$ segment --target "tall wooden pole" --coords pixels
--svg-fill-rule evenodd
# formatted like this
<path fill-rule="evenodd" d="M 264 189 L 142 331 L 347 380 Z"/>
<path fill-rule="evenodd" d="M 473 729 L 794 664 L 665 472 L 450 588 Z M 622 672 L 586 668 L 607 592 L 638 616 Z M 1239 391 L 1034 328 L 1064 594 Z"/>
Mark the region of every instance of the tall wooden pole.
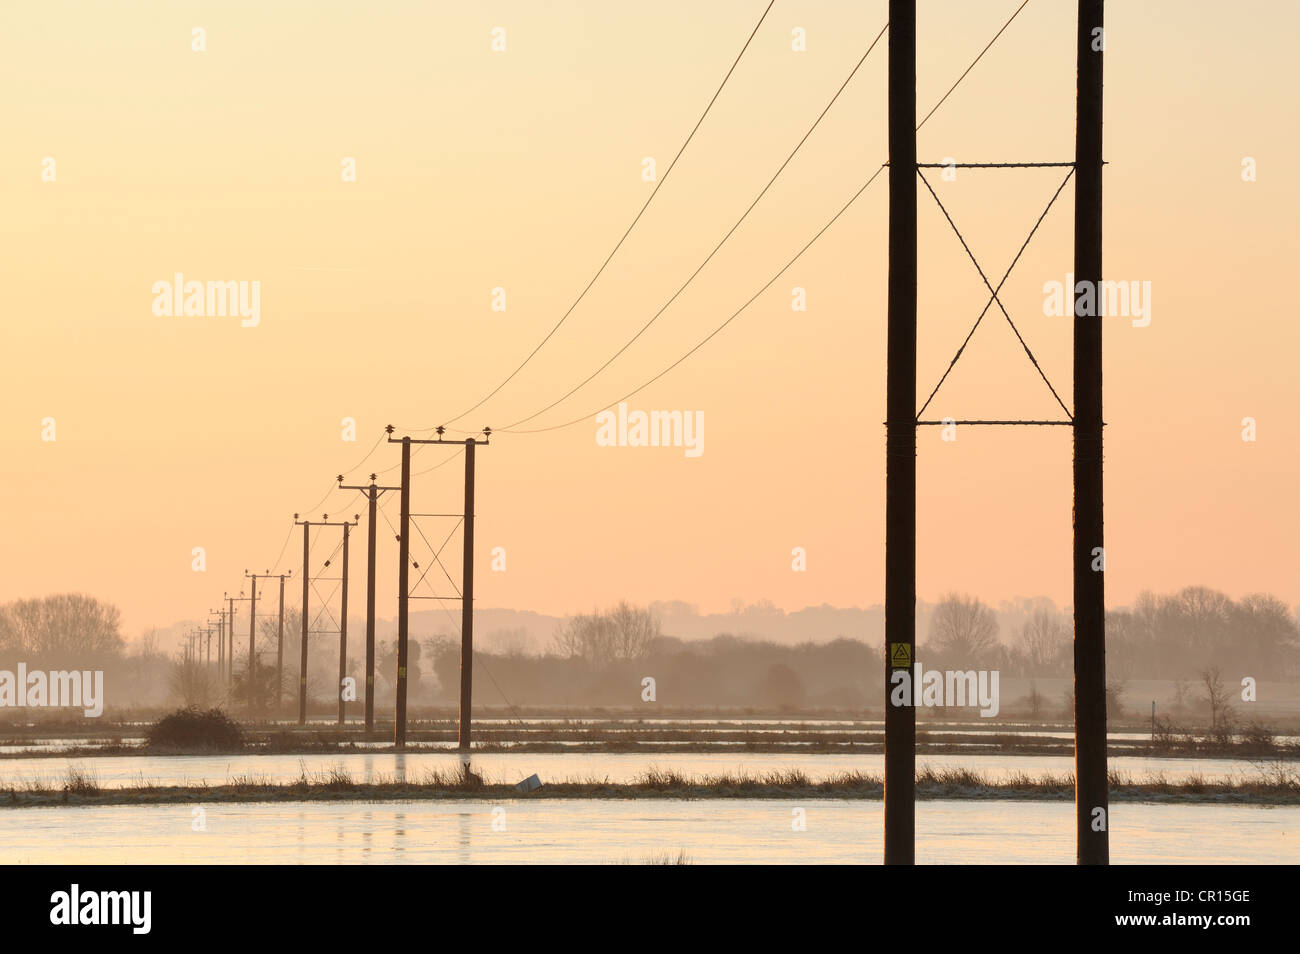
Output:
<path fill-rule="evenodd" d="M 917 339 L 916 78 L 915 0 L 889 0 L 888 130 L 889 144 L 889 235 L 887 350 L 885 641 L 885 741 L 884 860 L 885 864 L 914 864 L 915 806 L 915 687 L 910 685 L 915 652 L 916 557 L 916 355 Z"/>
<path fill-rule="evenodd" d="M 1077 114 L 1075 172 L 1074 275 L 1076 283 L 1091 284 L 1094 316 L 1079 315 L 1077 295 L 1073 329 L 1074 359 L 1073 560 L 1077 862 L 1081 864 L 1108 864 L 1108 796 L 1106 736 L 1102 414 L 1102 204 L 1102 157 L 1104 0 L 1079 0 L 1077 34 Z"/>
<path fill-rule="evenodd" d="M 464 751 L 470 748 L 472 698 L 473 649 L 473 622 L 474 494 L 476 442 L 472 437 L 465 440 L 464 543 L 463 553 L 462 614 L 462 638 L 460 672 L 460 695 L 458 748 Z"/>
<path fill-rule="evenodd" d="M 257 578 L 254 574 L 251 578 L 249 649 L 249 657 L 247 673 L 250 711 L 255 707 L 255 670 L 256 662 L 255 639 L 257 588 Z"/>
<path fill-rule="evenodd" d="M 227 681 L 232 683 L 234 672 L 234 622 L 235 620 L 233 607 L 234 597 L 227 597 L 229 606 L 228 615 L 227 639 L 228 639 L 227 657 L 226 661 L 227 665 Z"/>
<path fill-rule="evenodd" d="M 374 721 L 375 621 L 376 599 L 376 526 L 378 490 L 373 481 L 369 488 L 368 534 L 367 601 L 366 646 L 366 674 L 365 729 L 367 736 L 373 731 Z"/>
<path fill-rule="evenodd" d="M 282 703 L 283 673 L 284 612 L 285 582 L 285 575 L 281 574 L 279 578 L 279 613 L 277 649 L 277 667 L 275 705 L 275 711 L 278 718 Z"/>
<path fill-rule="evenodd" d="M 336 688 L 339 700 L 338 723 L 341 726 L 345 724 L 346 716 L 346 701 L 342 683 L 346 677 L 347 627 L 349 576 L 349 538 L 351 525 L 345 522 L 343 528 L 341 581 L 340 644 L 339 657 L 339 679 Z"/>
<path fill-rule="evenodd" d="M 397 669 L 394 742 L 397 749 L 404 748 L 406 736 L 408 638 L 409 544 L 410 504 L 410 471 L 411 441 L 408 436 L 401 439 L 401 477 L 399 543 Z"/>
<path fill-rule="evenodd" d="M 303 521 L 303 551 L 301 624 L 299 699 L 298 725 L 305 725 L 307 706 L 307 668 L 308 660 L 309 592 L 310 575 L 309 568 L 310 545 L 309 540 L 310 522 Z"/>

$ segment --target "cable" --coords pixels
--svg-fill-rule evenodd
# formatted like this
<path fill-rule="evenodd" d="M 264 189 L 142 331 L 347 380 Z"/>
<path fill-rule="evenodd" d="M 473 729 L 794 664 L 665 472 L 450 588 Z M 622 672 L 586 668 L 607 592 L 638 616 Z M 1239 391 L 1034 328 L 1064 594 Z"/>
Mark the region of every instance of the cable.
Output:
<path fill-rule="evenodd" d="M 420 476 L 431 472 L 451 462 L 465 452 L 462 446 L 456 453 L 438 463 L 426 469 L 412 474 L 412 477 Z"/>
<path fill-rule="evenodd" d="M 351 468 L 343 471 L 343 475 L 348 475 L 361 467 L 375 452 L 385 440 L 387 436 L 386 432 L 381 432 L 379 439 L 373 444 L 363 458 Z M 309 514 L 317 511 L 333 492 L 339 489 L 337 481 L 331 484 L 330 488 L 315 505 L 298 512 Z"/>
<path fill-rule="evenodd" d="M 1024 0 L 1021 4 L 961 75 L 953 85 L 940 99 L 925 117 L 917 126 L 915 130 L 919 131 L 955 90 L 1013 21 L 1028 4 L 1029 0 Z"/>
<path fill-rule="evenodd" d="M 480 407 L 507 385 L 534 357 L 564 323 L 599 278 L 646 211 L 714 105 L 776 0 L 770 1 L 703 112 L 662 176 L 657 181 L 650 195 L 614 247 L 604 260 L 592 278 L 554 326 L 518 367 L 490 392 L 469 408 L 444 423 L 454 423 Z"/>
<path fill-rule="evenodd" d="M 559 398 L 541 409 L 506 426 L 503 430 L 508 431 L 541 415 L 564 401 L 589 383 L 634 344 L 676 300 L 708 264 L 768 192 L 826 115 L 882 38 L 888 26 L 886 23 L 813 123 L 752 202 L 695 270 L 658 311 L 612 356 L 586 378 Z"/>
<path fill-rule="evenodd" d="M 275 561 L 272 565 L 273 570 L 278 569 L 281 561 L 287 549 L 289 542 L 293 535 L 296 525 L 296 521 L 291 520 L 288 532 L 285 538 L 280 551 Z"/>
<path fill-rule="evenodd" d="M 813 237 L 794 257 L 734 313 L 691 349 L 656 375 L 623 397 L 604 406 L 591 414 L 551 427 L 516 430 L 508 427 L 499 429 L 498 433 L 540 433 L 565 428 L 589 420 L 594 414 L 610 408 L 640 392 L 668 373 L 692 355 L 737 317 L 760 295 L 797 261 L 807 250 L 847 209 L 878 176 L 887 165 L 882 164 L 863 186 Z M 1028 4 L 1029 0 L 1024 0 L 1021 4 L 942 97 L 915 128 L 919 131 L 938 110 L 964 80 L 1019 14 Z"/>
<path fill-rule="evenodd" d="M 547 427 L 514 431 L 501 429 L 509 433 L 540 433 L 560 429 L 590 420 L 596 414 L 629 399 L 667 374 L 690 357 L 749 307 L 755 300 L 784 274 L 843 214 L 872 183 L 886 167 L 883 163 L 866 182 L 804 246 L 742 305 L 708 335 L 670 365 L 632 391 L 615 401 L 604 405 L 596 411 L 564 423 Z"/>
<path fill-rule="evenodd" d="M 463 412 L 450 419 L 452 423 L 480 407 L 496 394 L 525 367 L 562 325 L 603 272 L 647 209 L 715 103 L 765 19 L 775 0 L 771 0 L 697 122 L 632 222 L 589 282 L 557 323 L 517 368 L 481 400 Z M 766 283 L 743 305 L 712 332 L 681 357 L 649 380 L 617 401 L 607 404 L 600 410 L 605 410 L 635 395 L 661 378 L 687 359 L 720 332 L 799 259 L 866 189 L 886 166 L 882 165 L 833 217 L 813 237 L 791 260 Z M 532 419 L 566 399 L 582 387 L 622 354 L 662 313 L 662 308 L 641 330 L 610 359 L 588 378 L 555 402 L 538 412 L 500 431 L 516 433 L 539 433 L 564 428 L 586 420 L 595 415 L 586 415 L 566 423 L 549 427 L 524 430 L 513 430 L 516 425 Z M 918 132 L 947 100 L 1028 4 L 1030 0 L 1024 0 L 1019 6 L 947 91 L 916 126 Z M 694 278 L 717 251 L 717 247 L 664 307 L 666 309 Z M 763 191 L 722 241 L 726 241 L 771 186 L 771 180 Z M 381 435 L 364 457 L 348 473 L 361 467 L 370 457 L 384 440 L 386 435 Z M 312 512 L 319 508 L 338 487 L 335 483 L 314 506 L 303 512 Z M 853 76 L 879 40 L 879 34 L 848 78 Z M 463 451 L 417 474 L 428 473 L 455 459 Z M 274 565 L 278 567 L 292 533 L 291 528 Z M 794 151 L 797 152 L 820 120 L 820 116 Z M 377 473 L 386 473 L 394 469 L 398 464 L 382 469 Z M 793 156 L 794 152 L 778 170 L 778 176 Z M 427 431 L 431 428 L 402 428 L 411 431 Z M 832 105 L 843 89 L 842 85 L 832 100 Z M 414 453 L 418 454 L 426 445 L 420 445 Z M 385 513 L 385 520 L 392 526 Z"/>

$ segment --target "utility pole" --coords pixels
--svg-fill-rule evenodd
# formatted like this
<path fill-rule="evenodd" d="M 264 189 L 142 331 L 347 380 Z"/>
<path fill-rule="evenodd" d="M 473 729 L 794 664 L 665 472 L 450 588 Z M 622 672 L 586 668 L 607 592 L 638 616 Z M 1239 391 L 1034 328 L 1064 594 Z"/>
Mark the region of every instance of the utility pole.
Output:
<path fill-rule="evenodd" d="M 344 523 L 343 529 L 341 583 L 340 626 L 339 675 L 336 687 L 339 705 L 338 725 L 344 726 L 346 717 L 346 698 L 342 689 L 346 674 L 347 625 L 348 599 L 349 539 L 351 524 Z"/>
<path fill-rule="evenodd" d="M 256 663 L 255 631 L 256 621 L 257 583 L 258 576 L 254 574 L 249 574 L 246 568 L 244 572 L 245 577 L 251 580 L 248 674 L 249 686 L 249 705 L 251 710 L 254 704 L 253 681 L 255 673 Z"/>
<path fill-rule="evenodd" d="M 309 563 L 310 555 L 310 526 L 320 527 L 339 526 L 344 528 L 345 571 L 346 569 L 346 548 L 348 529 L 359 521 L 359 514 L 352 522 L 344 521 L 328 521 L 328 514 L 324 514 L 322 521 L 315 522 L 298 520 L 299 514 L 295 513 L 294 518 L 297 525 L 303 526 L 303 562 L 302 579 L 303 583 L 300 660 L 299 699 L 298 725 L 305 725 L 307 704 L 307 681 L 309 618 L 309 591 L 311 580 Z M 346 572 L 343 579 L 343 609 L 346 614 Z M 345 644 L 346 636 L 346 615 L 341 624 L 341 638 Z M 335 690 L 341 693 L 341 686 Z M 325 565 L 329 565 L 328 559 Z"/>
<path fill-rule="evenodd" d="M 218 617 L 218 655 L 217 666 L 219 675 L 224 675 L 224 658 L 225 654 L 224 649 L 225 614 L 223 609 L 213 610 L 209 609 L 209 625 L 211 625 L 211 616 L 215 613 Z"/>
<path fill-rule="evenodd" d="M 397 750 L 405 747 L 408 646 L 409 547 L 411 438 L 403 437 L 401 441 L 399 544 L 397 664 L 395 700 L 395 726 L 394 743 Z M 387 429 L 390 443 L 393 428 L 390 424 Z"/>
<path fill-rule="evenodd" d="M 400 486 L 380 486 L 376 484 L 377 474 L 371 473 L 369 485 L 343 485 L 343 475 L 338 476 L 340 489 L 362 490 L 366 493 L 368 501 L 368 543 L 365 680 L 366 691 L 365 712 L 365 730 L 368 737 L 373 732 L 374 712 L 375 623 L 376 617 L 376 525 L 378 499 L 384 491 L 401 490 Z"/>
<path fill-rule="evenodd" d="M 283 677 L 284 612 L 285 582 L 287 576 L 292 574 L 279 574 L 279 613 L 277 647 L 276 703 L 275 708 L 277 716 L 280 714 L 282 703 Z"/>
<path fill-rule="evenodd" d="M 406 731 L 406 687 L 408 604 L 409 525 L 412 514 L 410 510 L 410 444 L 464 445 L 466 457 L 462 602 L 462 619 L 458 748 L 464 752 L 470 748 L 471 735 L 473 648 L 473 549 L 475 450 L 477 445 L 488 445 L 492 429 L 483 428 L 484 439 L 444 440 L 445 427 L 439 426 L 435 430 L 439 436 L 435 439 L 392 438 L 393 425 L 386 428 L 389 435 L 388 442 L 402 444 L 401 515 L 399 535 L 398 681 L 395 720 L 395 747 L 404 748 Z M 414 516 L 446 516 L 431 514 L 418 514 Z"/>
<path fill-rule="evenodd" d="M 283 671 L 283 634 L 284 612 L 284 580 L 289 574 L 272 574 L 269 569 L 263 574 L 250 573 L 245 569 L 245 577 L 252 581 L 252 605 L 250 627 L 250 687 L 254 670 L 256 655 L 255 643 L 256 591 L 257 579 L 279 579 L 280 584 L 279 605 L 279 631 L 277 653 L 277 679 L 275 695 L 275 712 L 279 710 Z M 250 708 L 252 704 L 252 697 L 250 693 Z"/>
<path fill-rule="evenodd" d="M 1073 559 L 1077 863 L 1091 865 L 1109 864 L 1104 584 L 1102 410 L 1102 170 L 1104 0 L 1079 0 L 1077 32 L 1077 112 L 1075 168 L 1074 280 L 1091 284 L 1095 315 L 1081 315 L 1076 294 L 1073 327 L 1074 356 Z"/>
<path fill-rule="evenodd" d="M 234 609 L 233 604 L 235 597 L 231 597 L 228 593 L 223 596 L 228 601 L 227 627 L 226 679 L 229 684 L 233 679 L 233 664 L 234 648 L 233 644 L 234 624 Z"/>
<path fill-rule="evenodd" d="M 917 687 L 912 684 L 915 663 L 916 521 L 917 192 L 915 0 L 889 0 L 888 83 L 889 190 L 887 326 L 886 518 L 885 613 L 885 735 L 884 864 L 913 864 L 915 839 L 915 706 Z"/>
<path fill-rule="evenodd" d="M 470 747 L 473 651 L 474 509 L 475 451 L 478 442 L 468 437 L 465 441 L 465 467 L 462 604 L 462 637 L 458 748 L 463 751 L 468 751 Z"/>
<path fill-rule="evenodd" d="M 234 621 L 235 617 L 234 602 L 248 600 L 241 589 L 238 596 L 231 596 L 227 593 L 222 597 L 227 600 L 229 606 L 227 632 L 228 647 L 226 663 L 228 668 L 227 675 L 228 681 L 233 682 L 234 676 Z"/>
<path fill-rule="evenodd" d="M 306 709 L 308 643 L 309 564 L 310 547 L 309 542 L 310 522 L 303 522 L 303 588 L 301 606 L 301 635 L 300 658 L 299 703 L 298 725 L 305 725 Z"/>

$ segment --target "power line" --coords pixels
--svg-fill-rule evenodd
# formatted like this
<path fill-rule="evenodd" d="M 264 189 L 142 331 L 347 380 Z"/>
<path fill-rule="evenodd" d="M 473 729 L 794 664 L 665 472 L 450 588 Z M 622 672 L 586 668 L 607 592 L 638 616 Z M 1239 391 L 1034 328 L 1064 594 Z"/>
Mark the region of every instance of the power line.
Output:
<path fill-rule="evenodd" d="M 498 432 L 513 433 L 540 433 L 565 428 L 591 419 L 595 414 L 621 403 L 657 381 L 691 356 L 741 314 L 760 295 L 787 271 L 807 250 L 847 209 L 878 176 L 887 164 L 882 164 L 860 189 L 849 200 L 813 237 L 794 257 L 734 313 L 686 353 L 656 375 L 623 397 L 602 407 L 595 412 L 558 425 L 515 431 L 514 426 L 502 428 Z M 1024 0 L 943 96 L 936 103 L 916 127 L 917 132 L 931 118 L 964 80 L 1029 2 Z"/>
<path fill-rule="evenodd" d="M 455 460 L 464 453 L 464 449 L 462 448 L 455 453 L 437 464 L 411 475 L 412 477 L 424 475 L 438 469 Z M 420 448 L 417 448 L 412 454 L 418 453 Z"/>
<path fill-rule="evenodd" d="M 272 565 L 272 569 L 278 569 L 285 552 L 288 544 L 293 535 L 294 529 L 296 523 L 292 520 L 278 556 Z"/>
<path fill-rule="evenodd" d="M 888 26 L 887 22 L 821 112 L 793 149 L 742 214 L 686 280 L 651 318 L 614 354 L 586 378 L 559 398 L 537 411 L 506 426 L 503 430 L 508 431 L 537 417 L 561 403 L 585 386 L 617 359 L 640 338 L 677 299 L 709 263 L 755 208 L 803 146 L 840 96 L 882 38 Z"/>
<path fill-rule="evenodd" d="M 688 351 L 665 368 L 635 389 L 617 400 L 604 405 L 596 411 L 574 419 L 565 423 L 542 428 L 522 430 L 500 429 L 508 433 L 541 433 L 564 428 L 590 420 L 597 413 L 625 401 L 660 379 L 686 360 L 718 334 L 743 312 L 764 292 L 784 274 L 843 214 L 872 183 L 886 167 L 883 163 L 876 171 L 815 235 L 742 305 L 717 327 Z"/>
<path fill-rule="evenodd" d="M 1028 4 L 1029 0 L 1024 0 L 1011 16 L 1003 25 L 957 80 L 915 128 L 918 132 L 956 89 L 1012 22 Z"/>
<path fill-rule="evenodd" d="M 384 442 L 386 434 L 382 432 L 379 437 L 360 461 L 351 468 L 345 470 L 341 473 L 347 475 L 362 467 Z M 332 483 L 327 491 L 317 503 L 299 512 L 312 513 L 316 511 L 329 499 L 330 495 L 339 489 L 336 483 Z"/>
<path fill-rule="evenodd" d="M 386 436 L 382 431 L 379 439 L 374 443 L 360 461 L 344 473 L 348 474 L 362 467 L 382 444 Z M 314 505 L 299 512 L 306 513 L 312 513 L 318 510 L 339 487 L 335 483 Z M 277 570 L 287 548 L 288 543 L 293 534 L 294 522 L 291 526 L 275 562 L 270 565 Z M 348 505 L 353 501 L 349 500 Z"/>
<path fill-rule="evenodd" d="M 649 197 L 611 252 L 606 258 L 592 279 L 557 323 L 539 344 L 511 374 L 476 404 L 450 420 L 458 420 L 475 410 L 497 393 L 528 363 L 555 333 L 585 296 L 588 291 L 599 277 L 644 213 L 663 184 L 715 103 L 765 19 L 773 4 L 772 0 L 765 9 L 748 38 L 703 112 L 663 175 L 657 182 Z M 878 176 L 884 166 L 883 164 L 820 231 L 775 275 L 752 297 L 725 321 L 684 355 L 652 378 L 619 400 L 626 400 L 650 385 L 668 373 L 702 347 L 741 313 L 791 266 L 847 209 Z M 953 84 L 935 104 L 915 128 L 919 131 L 926 124 L 972 71 L 1021 12 L 1028 4 L 1029 0 L 1024 0 Z M 641 330 L 610 359 L 588 378 L 551 405 L 503 430 L 507 432 L 520 433 L 539 433 L 571 426 L 589 419 L 592 415 L 587 415 L 562 424 L 549 427 L 517 431 L 512 429 L 519 424 L 532 419 L 569 397 L 602 371 L 626 350 L 662 312 L 662 308 Z M 384 441 L 383 434 L 363 457 L 351 470 L 355 471 L 367 461 Z M 771 185 L 770 181 L 768 185 L 723 240 L 727 239 Z M 459 455 L 454 455 L 443 461 L 412 476 L 416 476 L 428 473 L 448 463 Z M 338 487 L 333 485 L 330 489 L 308 512 L 318 509 Z M 850 75 L 850 80 L 880 38 L 879 34 Z M 281 549 L 280 555 L 276 561 L 277 567 L 282 557 L 292 533 L 292 528 Z M 794 151 L 797 152 L 820 120 L 820 116 Z M 400 465 L 394 464 L 377 472 L 386 473 Z M 778 170 L 777 175 L 783 170 L 793 156 L 794 152 Z M 403 430 L 420 431 L 429 430 L 433 428 L 402 428 Z M 717 250 L 716 248 L 701 266 L 701 270 Z M 831 105 L 842 91 L 843 85 L 831 101 Z M 604 406 L 601 411 L 620 402 L 616 401 Z M 674 295 L 665 306 L 669 306 L 678 295 Z M 698 270 L 688 279 L 687 284 L 698 274 Z M 416 448 L 415 453 L 419 453 L 423 449 L 423 445 Z M 684 290 L 685 284 L 677 294 Z"/>
<path fill-rule="evenodd" d="M 703 112 L 662 176 L 657 181 L 648 198 L 592 278 L 554 326 L 515 370 L 479 401 L 459 414 L 449 419 L 446 423 L 452 423 L 475 411 L 501 390 L 523 369 L 560 328 L 599 278 L 646 211 L 714 105 L 776 0 L 770 1 Z M 431 427 L 416 430 L 431 430 Z"/>

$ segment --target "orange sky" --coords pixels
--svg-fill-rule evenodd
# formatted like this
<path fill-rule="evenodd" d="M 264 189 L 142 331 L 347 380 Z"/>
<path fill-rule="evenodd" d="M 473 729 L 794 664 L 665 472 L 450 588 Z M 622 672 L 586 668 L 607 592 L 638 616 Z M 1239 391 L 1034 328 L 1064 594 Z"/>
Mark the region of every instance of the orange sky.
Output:
<path fill-rule="evenodd" d="M 294 512 L 313 506 L 339 471 L 354 467 L 387 424 L 432 426 L 473 404 L 515 368 L 573 301 L 648 195 L 643 156 L 665 169 L 765 7 L 765 0 L 638 5 L 574 3 L 16 3 L 0 7 L 0 244 L 2 474 L 11 505 L 0 562 L 0 600 L 77 589 L 120 604 L 128 632 L 206 613 L 246 569 L 266 570 L 280 554 Z M 1295 364 L 1300 342 L 1287 282 L 1298 248 L 1293 4 L 1109 3 L 1106 72 L 1106 277 L 1152 282 L 1151 325 L 1106 319 L 1108 603 L 1195 583 L 1300 602 Z M 501 434 L 479 453 L 479 604 L 564 613 L 618 600 L 682 599 L 718 611 L 733 600 L 860 606 L 882 600 L 886 189 L 883 175 L 793 268 L 696 356 L 630 401 L 632 409 L 702 411 L 705 449 L 597 447 L 594 421 L 542 435 Z M 884 23 L 885 2 L 776 2 L 745 58 L 638 227 L 582 304 L 524 371 L 461 426 L 498 428 L 555 400 L 619 348 L 691 273 L 789 153 Z M 1070 442 L 1065 429 L 921 431 L 918 593 L 929 600 L 952 588 L 995 600 L 1040 594 L 1069 603 Z M 885 160 L 885 45 L 883 41 L 794 161 L 716 259 L 633 348 L 577 395 L 534 423 L 562 423 L 614 401 L 693 346 L 769 279 Z M 1070 160 L 1073 154 L 1073 3 L 1033 0 L 918 137 L 921 161 Z M 1058 170 L 962 171 L 954 183 L 931 179 L 991 278 L 1000 275 L 1059 182 Z M 927 395 L 986 300 L 978 276 L 922 186 L 919 388 Z M 991 313 L 932 407 L 938 417 L 1049 416 L 1054 403 L 998 313 Z M 1066 188 L 1001 296 L 1055 387 L 1070 401 L 1070 322 L 1042 314 L 1043 282 L 1063 279 L 1071 261 L 1072 191 Z M 920 3 L 917 100 L 927 112 L 1017 6 L 1014 1 Z M 261 320 L 154 315 L 152 285 L 180 270 L 188 279 L 260 281 Z M 459 460 L 414 481 L 416 511 L 460 510 Z M 381 522 L 380 614 L 393 615 L 396 544 Z M 350 479 L 397 464 L 397 449 L 384 445 Z M 423 531 L 437 545 L 452 527 L 433 519 Z M 337 493 L 316 511 L 362 508 Z M 302 544 L 293 537 L 279 567 L 296 567 Z M 490 548 L 505 547 L 507 571 L 489 570 Z M 1258 160 L 1258 182 L 1241 181 L 1244 156 Z M 792 287 L 807 289 L 808 311 L 791 311 Z M 806 548 L 808 572 L 791 572 L 794 546 Z M 206 548 L 207 572 L 191 571 L 192 547 Z M 357 420 L 357 443 L 341 441 L 342 418 Z M 1242 418 L 1257 419 L 1258 440 L 1241 440 Z M 418 471 L 448 454 L 431 448 L 416 458 Z M 341 181 L 343 158 L 356 158 L 357 182 Z M 493 27 L 506 28 L 506 51 L 490 50 Z M 793 28 L 807 31 L 807 52 L 791 51 Z M 191 50 L 193 27 L 205 28 L 207 51 Z M 493 288 L 506 288 L 506 311 L 491 310 Z M 57 441 L 41 440 L 44 418 L 55 418 Z M 41 181 L 44 158 L 55 159 L 56 181 Z M 459 580 L 458 537 L 446 567 Z"/>

